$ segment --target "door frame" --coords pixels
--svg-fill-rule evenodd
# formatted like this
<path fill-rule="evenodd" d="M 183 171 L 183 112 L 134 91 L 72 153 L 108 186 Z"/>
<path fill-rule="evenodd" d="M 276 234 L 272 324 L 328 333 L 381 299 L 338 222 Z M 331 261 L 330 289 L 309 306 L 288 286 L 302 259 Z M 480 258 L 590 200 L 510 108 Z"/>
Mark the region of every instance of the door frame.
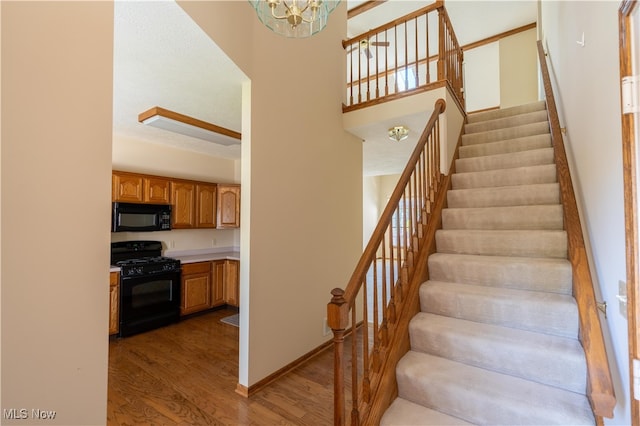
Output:
<path fill-rule="evenodd" d="M 639 113 L 622 114 L 621 110 L 622 122 L 622 145 L 623 161 L 624 195 L 627 283 L 627 309 L 629 352 L 630 405 L 632 425 L 640 425 L 640 402 L 633 395 L 633 359 L 640 359 L 640 339 L 637 334 L 640 329 L 639 304 L 640 285 L 638 281 L 640 274 L 639 268 L 640 264 L 638 230 L 638 170 L 637 157 L 640 141 L 638 136 L 640 129 L 636 129 L 636 117 Z M 633 13 L 640 13 L 640 8 L 637 0 L 622 0 L 619 9 L 619 39 L 620 61 L 620 77 L 632 75 L 633 71 L 633 64 L 632 51 L 634 41 L 632 37 Z M 637 63 L 636 74 L 640 74 L 640 67 Z M 640 28 L 634 28 L 635 33 L 640 34 Z M 636 58 L 636 62 L 640 62 L 640 58 Z"/>

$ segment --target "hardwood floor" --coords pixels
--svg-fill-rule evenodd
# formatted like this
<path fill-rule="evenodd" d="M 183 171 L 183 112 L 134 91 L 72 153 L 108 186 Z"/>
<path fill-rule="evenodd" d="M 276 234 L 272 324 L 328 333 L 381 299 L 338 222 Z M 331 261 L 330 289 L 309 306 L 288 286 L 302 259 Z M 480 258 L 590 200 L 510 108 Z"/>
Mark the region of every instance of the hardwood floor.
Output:
<path fill-rule="evenodd" d="M 230 309 L 225 309 L 189 319 L 173 325 L 130 337 L 111 341 L 109 348 L 109 367 L 107 425 L 333 425 L 333 351 L 328 349 L 247 399 L 235 393 L 238 375 L 238 328 L 219 322 L 220 318 L 235 313 Z"/>

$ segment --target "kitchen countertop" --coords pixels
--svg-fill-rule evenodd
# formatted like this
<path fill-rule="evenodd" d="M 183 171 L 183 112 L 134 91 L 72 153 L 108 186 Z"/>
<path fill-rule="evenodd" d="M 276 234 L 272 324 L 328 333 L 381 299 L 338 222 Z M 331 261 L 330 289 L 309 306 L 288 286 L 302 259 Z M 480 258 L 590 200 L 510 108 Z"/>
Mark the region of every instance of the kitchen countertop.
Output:
<path fill-rule="evenodd" d="M 208 249 L 186 250 L 166 250 L 163 252 L 163 256 L 174 258 L 180 260 L 181 264 L 200 262 L 219 260 L 240 260 L 240 253 L 234 248 L 229 248 L 225 249 Z M 120 268 L 116 266 L 110 265 L 110 272 L 119 272 Z"/>

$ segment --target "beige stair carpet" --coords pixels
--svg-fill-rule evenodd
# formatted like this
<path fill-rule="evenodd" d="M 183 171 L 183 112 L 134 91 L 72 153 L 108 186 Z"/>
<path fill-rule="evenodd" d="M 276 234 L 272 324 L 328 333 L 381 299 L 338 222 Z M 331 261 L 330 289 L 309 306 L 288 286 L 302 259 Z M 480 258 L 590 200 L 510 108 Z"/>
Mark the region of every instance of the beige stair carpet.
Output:
<path fill-rule="evenodd" d="M 410 322 L 411 349 L 397 365 L 398 397 L 387 410 L 381 421 L 382 425 L 579 425 L 596 423 L 586 396 L 586 366 L 584 352 L 579 341 L 577 305 L 571 294 L 572 272 L 567 257 L 567 243 L 545 102 L 538 102 L 521 106 L 469 115 L 450 189 L 447 195 L 448 208 L 443 211 L 443 228 L 436 233 L 437 252 L 428 258 L 430 280 L 420 287 L 421 312 Z"/>

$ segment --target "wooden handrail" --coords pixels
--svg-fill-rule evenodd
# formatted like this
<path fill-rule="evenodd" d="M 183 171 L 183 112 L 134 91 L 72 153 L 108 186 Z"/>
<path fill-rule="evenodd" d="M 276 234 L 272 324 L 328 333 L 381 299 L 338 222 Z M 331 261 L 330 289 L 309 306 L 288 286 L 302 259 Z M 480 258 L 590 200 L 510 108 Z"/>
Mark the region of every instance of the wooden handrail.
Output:
<path fill-rule="evenodd" d="M 559 185 L 562 200 L 565 227 L 568 237 L 568 255 L 573 271 L 573 293 L 578 306 L 580 329 L 580 339 L 585 352 L 588 372 L 587 385 L 587 393 L 592 409 L 596 416 L 612 418 L 616 400 L 597 308 L 595 294 L 578 211 L 563 140 L 550 77 L 542 42 L 538 41 L 538 53 L 546 98 Z"/>
<path fill-rule="evenodd" d="M 408 300 L 415 300 L 408 291 L 408 286 L 416 272 L 424 273 L 424 268 L 416 265 L 416 259 L 424 255 L 426 231 L 435 202 L 441 198 L 442 175 L 440 171 L 440 131 L 439 116 L 445 109 L 445 100 L 439 99 L 434 106 L 434 110 L 399 180 L 345 289 L 335 288 L 332 292 L 332 298 L 327 307 L 327 320 L 334 333 L 334 425 L 345 425 L 345 385 L 347 381 L 344 371 L 351 370 L 351 399 L 350 424 L 369 424 L 368 418 L 372 403 L 376 402 L 383 375 L 389 369 L 388 362 L 389 354 L 398 350 L 390 345 L 396 335 L 398 316 Z M 357 333 L 351 333 L 350 369 L 345 368 L 345 334 L 354 323 L 358 327 Z"/>
<path fill-rule="evenodd" d="M 386 30 L 391 29 L 407 21 L 431 12 L 436 10 L 444 6 L 444 0 L 439 0 L 431 4 L 394 20 L 379 26 L 364 33 L 342 41 L 343 49 L 350 45 L 358 43 L 362 40 L 366 40 L 373 36 Z"/>
<path fill-rule="evenodd" d="M 346 102 L 342 112 L 368 106 L 374 101 L 385 101 L 408 95 L 411 90 L 421 89 L 438 82 L 448 81 L 459 103 L 464 105 L 462 69 L 463 51 L 459 44 L 442 0 L 438 0 L 434 3 L 352 38 L 342 41 L 347 57 L 347 69 Z M 437 72 L 431 70 L 431 61 L 437 59 Z"/>

